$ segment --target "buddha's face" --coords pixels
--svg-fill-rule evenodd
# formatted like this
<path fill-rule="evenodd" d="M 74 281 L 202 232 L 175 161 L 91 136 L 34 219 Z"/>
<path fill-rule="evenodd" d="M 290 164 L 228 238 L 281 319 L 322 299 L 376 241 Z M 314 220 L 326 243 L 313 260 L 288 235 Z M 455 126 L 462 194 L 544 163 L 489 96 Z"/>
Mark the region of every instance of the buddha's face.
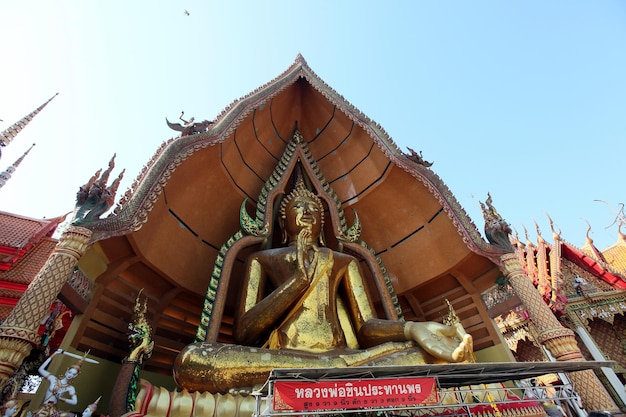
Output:
<path fill-rule="evenodd" d="M 288 237 L 291 241 L 296 238 L 302 229 L 306 228 L 311 230 L 311 236 L 313 240 L 317 239 L 321 232 L 322 223 L 321 220 L 321 209 L 315 200 L 307 197 L 298 196 L 288 203 L 285 209 L 285 222 L 284 226 Z"/>

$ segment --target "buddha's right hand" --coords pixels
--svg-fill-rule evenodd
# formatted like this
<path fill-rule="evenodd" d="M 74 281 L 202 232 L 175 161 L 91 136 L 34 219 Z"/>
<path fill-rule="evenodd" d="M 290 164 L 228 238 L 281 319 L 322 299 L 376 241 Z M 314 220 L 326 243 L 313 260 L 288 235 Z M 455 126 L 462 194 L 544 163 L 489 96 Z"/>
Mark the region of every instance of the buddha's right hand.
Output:
<path fill-rule="evenodd" d="M 310 282 L 312 278 L 312 271 L 315 267 L 317 256 L 319 249 L 312 241 L 312 233 L 310 228 L 302 228 L 297 236 L 296 247 L 296 253 L 298 268 L 302 275 L 304 277 Z M 309 254 L 309 250 L 313 250 L 313 259 L 310 259 Z"/>

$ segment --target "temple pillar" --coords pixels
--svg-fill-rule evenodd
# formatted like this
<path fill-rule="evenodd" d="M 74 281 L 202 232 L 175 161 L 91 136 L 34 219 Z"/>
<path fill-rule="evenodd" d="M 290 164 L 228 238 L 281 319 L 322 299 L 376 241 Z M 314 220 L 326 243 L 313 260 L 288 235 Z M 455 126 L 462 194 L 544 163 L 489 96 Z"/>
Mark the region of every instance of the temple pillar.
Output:
<path fill-rule="evenodd" d="M 539 341 L 557 361 L 585 361 L 575 339 L 575 333 L 571 330 L 562 326 L 545 302 L 526 274 L 517 255 L 513 253 L 507 253 L 500 257 L 503 264 L 501 268 L 517 295 L 523 303 L 539 333 Z M 581 397 L 584 407 L 588 410 L 599 410 L 618 411 L 619 409 L 605 388 L 592 370 L 587 370 L 569 373 L 570 380 Z"/>
<path fill-rule="evenodd" d="M 606 361 L 604 354 L 598 347 L 593 339 L 582 324 L 583 323 L 577 323 L 578 320 L 573 320 L 576 327 L 576 332 L 589 352 L 596 361 Z M 619 397 L 622 403 L 626 405 L 626 393 L 623 385 L 612 368 L 603 367 L 601 370 L 611 385 L 613 390 Z"/>
<path fill-rule="evenodd" d="M 40 338 L 38 331 L 40 324 L 49 311 L 50 307 L 55 300 L 80 259 L 88 247 L 88 242 L 92 234 L 91 230 L 76 226 L 70 226 L 61 236 L 55 249 L 31 283 L 5 321 L 0 326 L 0 389 L 2 388 L 34 347 L 40 344 Z"/>

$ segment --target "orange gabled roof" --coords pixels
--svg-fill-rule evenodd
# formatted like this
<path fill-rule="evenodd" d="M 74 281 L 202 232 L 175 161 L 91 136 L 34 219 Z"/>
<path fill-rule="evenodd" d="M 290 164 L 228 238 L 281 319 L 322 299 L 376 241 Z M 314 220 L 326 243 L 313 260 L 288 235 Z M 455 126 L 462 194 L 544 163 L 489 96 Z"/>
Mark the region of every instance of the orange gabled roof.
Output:
<path fill-rule="evenodd" d="M 2 270 L 0 267 L 0 320 L 4 320 L 13 307 L 18 301 L 28 286 L 43 266 L 55 248 L 58 241 L 50 237 L 45 236 L 31 245 L 30 250 L 26 252 L 20 251 L 23 255 L 18 257 L 8 270 Z M 1 267 L 6 265 L 2 263 Z"/>
<path fill-rule="evenodd" d="M 602 253 L 595 245 L 592 238 L 589 236 L 590 228 L 587 232 L 586 241 L 581 250 L 585 255 L 589 256 L 594 259 L 603 262 L 607 261 Z"/>
<path fill-rule="evenodd" d="M 12 248 L 23 248 L 39 240 L 44 236 L 51 236 L 54 232 L 60 223 L 64 220 L 65 216 L 61 216 L 49 219 L 36 219 L 5 212 L 0 212 L 0 245 Z"/>
<path fill-rule="evenodd" d="M 19 283 L 28 285 L 34 278 L 46 262 L 50 255 L 53 251 L 58 241 L 49 237 L 45 237 L 34 245 L 32 249 L 16 261 L 8 271 L 0 272 L 0 281 Z"/>
<path fill-rule="evenodd" d="M 618 239 L 612 246 L 602 251 L 604 258 L 609 265 L 617 271 L 622 274 L 626 274 L 626 236 L 619 230 Z"/>
<path fill-rule="evenodd" d="M 36 219 L 5 212 L 0 212 L 0 270 L 8 270 L 12 265 L 38 242 L 45 237 L 51 237 L 60 223 L 64 220 L 65 216 L 61 216 L 49 219 Z"/>
<path fill-rule="evenodd" d="M 612 266 L 587 255 L 577 248 L 565 242 L 561 242 L 561 251 L 563 256 L 582 268 L 588 271 L 604 281 L 610 284 L 617 289 L 626 289 L 626 279 L 616 270 Z"/>

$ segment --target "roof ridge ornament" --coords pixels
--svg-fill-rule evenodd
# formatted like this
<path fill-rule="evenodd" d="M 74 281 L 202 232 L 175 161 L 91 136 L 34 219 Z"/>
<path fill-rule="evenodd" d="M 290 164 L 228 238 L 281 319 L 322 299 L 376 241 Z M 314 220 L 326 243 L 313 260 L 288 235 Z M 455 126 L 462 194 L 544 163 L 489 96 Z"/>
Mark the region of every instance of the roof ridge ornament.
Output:
<path fill-rule="evenodd" d="M 302 65 L 308 65 L 305 59 L 301 53 L 298 53 L 295 60 L 295 63 L 298 63 Z"/>
<path fill-rule="evenodd" d="M 422 165 L 426 167 L 431 167 L 433 164 L 433 162 L 426 161 L 423 157 L 423 153 L 420 149 L 419 153 L 415 151 L 412 148 L 408 147 L 407 148 L 410 153 L 411 154 L 405 154 L 406 158 L 418 164 Z"/>
<path fill-rule="evenodd" d="M 524 231 L 526 242 L 526 246 L 531 247 L 535 247 L 535 246 L 531 240 L 530 240 L 527 228 L 526 229 L 525 225 L 522 225 Z"/>
<path fill-rule="evenodd" d="M 509 237 L 512 232 L 510 225 L 502 218 L 493 205 L 490 193 L 487 193 L 488 197 L 484 203 L 480 202 L 481 209 L 485 223 L 485 234 L 489 242 L 494 246 L 506 252 L 511 253 L 514 251 Z"/>
<path fill-rule="evenodd" d="M 166 116 L 166 122 L 168 126 L 173 130 L 180 132 L 180 137 L 196 134 L 207 132 L 214 123 L 214 121 L 205 120 L 201 122 L 196 122 L 194 117 L 192 117 L 187 120 L 183 118 L 184 114 L 184 111 L 181 111 L 179 118 L 183 123 L 173 123 L 169 121 Z"/>
<path fill-rule="evenodd" d="M 535 219 L 533 219 L 533 223 L 534 222 L 537 234 L 537 239 L 539 244 L 545 244 L 546 242 L 541 233 L 540 227 Z"/>
<path fill-rule="evenodd" d="M 75 210 L 71 224 L 79 226 L 83 226 L 87 223 L 97 220 L 103 214 L 113 206 L 116 193 L 125 171 L 123 169 L 116 179 L 107 188 L 107 183 L 111 172 L 115 165 L 114 162 L 116 156 L 115 153 L 109 162 L 109 166 L 104 172 L 100 169 L 91 177 L 87 183 L 80 187 L 77 194 Z"/>
<path fill-rule="evenodd" d="M 562 232 L 561 230 L 557 225 L 556 227 L 558 231 L 555 230 L 555 225 L 552 219 L 548 213 L 546 213 L 546 215 L 549 221 L 549 223 L 553 237 L 554 241 L 561 240 L 561 236 Z"/>
<path fill-rule="evenodd" d="M 585 253 L 590 252 L 589 254 L 596 259 L 606 263 L 606 260 L 602 252 L 596 247 L 592 238 L 590 235 L 592 227 L 589 221 L 585 220 L 588 226 L 585 234 L 586 242 L 584 246 L 581 250 Z M 585 247 L 587 248 L 585 251 Z M 619 232 L 619 225 L 618 230 Z"/>
<path fill-rule="evenodd" d="M 618 242 L 623 241 L 626 237 L 621 231 L 621 227 L 626 225 L 626 215 L 624 211 L 625 207 L 624 203 L 617 204 L 620 206 L 619 210 L 614 209 L 609 203 L 603 200 L 596 199 L 595 202 L 601 202 L 610 207 L 616 216 L 612 223 L 605 228 L 607 229 L 617 223 L 618 225 Z"/>
<path fill-rule="evenodd" d="M 585 234 L 587 243 L 593 245 L 593 240 L 590 235 L 592 228 L 589 222 L 590 221 L 585 220 L 586 224 L 587 222 L 588 227 Z"/>

